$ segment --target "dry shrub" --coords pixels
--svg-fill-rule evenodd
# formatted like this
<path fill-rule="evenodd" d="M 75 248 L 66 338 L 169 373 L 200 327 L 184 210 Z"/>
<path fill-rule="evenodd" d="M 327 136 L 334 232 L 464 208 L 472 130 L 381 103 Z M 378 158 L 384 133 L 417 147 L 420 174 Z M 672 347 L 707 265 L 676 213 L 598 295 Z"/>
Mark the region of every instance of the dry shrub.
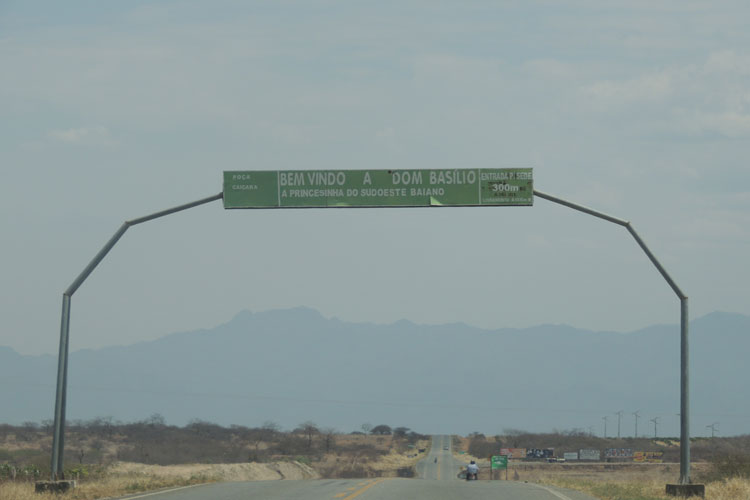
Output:
<path fill-rule="evenodd" d="M 360 466 L 349 467 L 338 470 L 334 469 L 328 472 L 330 475 L 321 474 L 325 477 L 347 479 L 354 479 L 375 477 L 377 476 L 376 472 L 367 467 L 359 465 Z"/>
<path fill-rule="evenodd" d="M 717 455 L 710 461 L 711 467 L 709 471 L 701 476 L 701 480 L 708 482 L 722 481 L 726 479 L 737 478 L 750 478 L 750 455 L 738 453 Z"/>
<path fill-rule="evenodd" d="M 729 500 L 746 499 L 750 498 L 750 480 L 741 478 L 726 479 L 728 480 L 714 482 L 707 485 L 706 490 L 706 498 L 709 500 Z"/>
<path fill-rule="evenodd" d="M 487 441 L 484 436 L 474 436 L 476 437 L 471 437 L 468 446 L 468 453 L 475 457 L 485 457 L 499 453 L 500 443 Z"/>

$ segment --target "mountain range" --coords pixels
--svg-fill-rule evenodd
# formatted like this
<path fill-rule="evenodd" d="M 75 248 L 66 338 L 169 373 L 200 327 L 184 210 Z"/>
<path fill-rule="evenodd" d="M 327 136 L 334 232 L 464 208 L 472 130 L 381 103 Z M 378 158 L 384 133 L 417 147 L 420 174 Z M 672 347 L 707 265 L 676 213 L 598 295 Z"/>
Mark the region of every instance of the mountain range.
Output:
<path fill-rule="evenodd" d="M 307 420 L 348 433 L 365 423 L 404 426 L 423 433 L 499 433 L 510 428 L 530 431 L 577 430 L 603 435 L 605 423 L 609 437 L 617 434 L 617 412 L 623 410 L 620 434 L 631 437 L 635 432 L 635 411 L 639 411 L 638 435 L 679 436 L 679 325 L 655 325 L 631 333 L 595 332 L 562 325 L 545 325 L 522 329 L 485 330 L 463 324 L 421 325 L 402 320 L 392 324 L 352 323 L 324 317 L 313 309 L 298 308 L 253 313 L 245 310 L 216 328 L 171 334 L 154 341 L 70 353 L 67 419 L 88 419 L 107 416 L 122 421 L 142 420 L 157 412 L 172 424 L 183 425 L 194 418 L 227 425 L 259 426 L 269 420 L 289 429 Z M 715 312 L 691 321 L 691 436 L 707 435 L 707 426 L 719 422 L 720 436 L 750 433 L 750 399 L 743 395 L 750 384 L 750 375 L 745 367 L 750 349 L 750 317 L 739 314 Z M 24 356 L 5 346 L 0 349 L 0 422 L 15 423 L 52 419 L 57 358 L 50 355 Z"/>

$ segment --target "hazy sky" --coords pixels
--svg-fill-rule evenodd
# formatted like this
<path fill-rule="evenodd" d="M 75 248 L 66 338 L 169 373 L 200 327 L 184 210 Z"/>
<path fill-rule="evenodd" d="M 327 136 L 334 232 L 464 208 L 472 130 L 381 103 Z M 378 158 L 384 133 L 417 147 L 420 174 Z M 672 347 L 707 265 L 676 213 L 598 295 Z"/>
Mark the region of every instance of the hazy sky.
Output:
<path fill-rule="evenodd" d="M 631 221 L 690 299 L 691 319 L 716 310 L 750 313 L 750 170 L 747 165 L 750 149 L 750 5 L 745 1 L 507 1 L 448 2 L 432 1 L 94 2 L 0 2 L 0 231 L 2 235 L 0 343 L 29 355 L 57 351 L 62 293 L 124 221 L 221 192 L 222 170 L 533 167 L 536 188 Z M 631 331 L 650 324 L 679 322 L 679 300 L 624 229 L 537 198 L 533 207 L 412 209 L 225 211 L 218 202 L 132 228 L 72 299 L 71 349 L 130 343 L 225 322 L 243 308 L 255 311 L 304 305 L 349 321 L 441 323 L 458 321 L 489 328 L 561 323 L 592 329 Z"/>

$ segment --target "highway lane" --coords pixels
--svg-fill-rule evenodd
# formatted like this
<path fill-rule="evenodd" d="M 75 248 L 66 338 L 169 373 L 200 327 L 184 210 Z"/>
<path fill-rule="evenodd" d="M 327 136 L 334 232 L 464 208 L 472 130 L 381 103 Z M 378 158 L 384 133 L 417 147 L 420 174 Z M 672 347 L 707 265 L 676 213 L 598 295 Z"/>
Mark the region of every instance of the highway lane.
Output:
<path fill-rule="evenodd" d="M 419 500 L 595 500 L 591 497 L 576 492 L 511 481 L 493 481 L 433 480 L 390 478 L 360 480 L 294 480 L 239 482 L 213 484 L 155 493 L 124 497 L 133 500 L 242 500 L 253 499 L 276 500 L 398 500 L 410 499 Z"/>
<path fill-rule="evenodd" d="M 467 481 L 458 479 L 457 474 L 465 464 L 453 458 L 451 436 L 433 436 L 431 449 L 427 457 L 416 465 L 417 479 L 385 478 L 352 480 L 332 479 L 295 481 L 291 480 L 219 483 L 155 493 L 150 493 L 123 497 L 132 500 L 140 499 L 149 500 L 245 500 L 251 498 L 274 500 L 401 500 L 405 499 L 430 500 L 596 500 L 591 497 L 577 492 L 512 481 Z"/>
<path fill-rule="evenodd" d="M 452 451 L 452 441 L 451 436 L 443 435 L 432 436 L 432 443 L 431 448 L 426 458 L 417 463 L 416 468 L 416 473 L 418 478 L 428 480 L 451 480 L 455 479 L 463 464 L 454 462 Z"/>
<path fill-rule="evenodd" d="M 400 500 L 404 499 L 433 500 L 579 500 L 593 500 L 592 497 L 568 490 L 554 489 L 530 484 L 511 481 L 474 481 L 468 482 L 464 480 L 443 481 L 425 480 L 392 479 L 380 483 L 364 494 L 356 500 Z"/>
<path fill-rule="evenodd" d="M 251 499 L 286 500 L 298 499 L 303 500 L 340 500 L 365 499 L 368 491 L 378 486 L 384 479 L 333 480 L 290 480 L 239 482 L 216 483 L 159 492 L 134 495 L 122 498 L 129 500 L 141 499 L 146 500 L 244 500 Z"/>

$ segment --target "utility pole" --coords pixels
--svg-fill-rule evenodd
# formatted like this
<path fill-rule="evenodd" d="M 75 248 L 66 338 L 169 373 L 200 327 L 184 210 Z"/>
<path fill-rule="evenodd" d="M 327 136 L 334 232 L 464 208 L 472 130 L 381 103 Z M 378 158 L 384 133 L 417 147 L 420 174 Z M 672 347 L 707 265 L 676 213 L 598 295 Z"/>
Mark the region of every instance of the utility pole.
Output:
<path fill-rule="evenodd" d="M 608 416 L 607 416 L 602 417 L 602 418 L 604 422 L 604 436 L 603 436 L 606 440 L 607 436 L 607 428 Z"/>
<path fill-rule="evenodd" d="M 130 227 L 223 198 L 223 192 L 216 195 L 179 206 L 134 219 L 125 221 L 100 251 L 63 294 L 57 378 L 51 463 L 51 481 L 64 479 L 64 447 L 67 395 L 68 361 L 70 321 L 70 313 L 72 296 Z"/>
<path fill-rule="evenodd" d="M 649 421 L 654 423 L 654 437 L 656 440 L 657 436 L 657 429 L 658 421 L 659 417 L 658 416 L 654 418 Z"/>
<path fill-rule="evenodd" d="M 621 418 L 623 414 L 623 410 L 621 410 L 615 413 L 618 417 L 618 429 L 617 436 L 619 440 L 621 438 L 620 429 Z"/>
<path fill-rule="evenodd" d="M 639 437 L 638 436 L 637 431 L 638 424 L 638 420 L 640 417 L 639 410 L 633 412 L 633 414 L 635 418 L 635 438 Z"/>
<path fill-rule="evenodd" d="M 542 192 L 534 190 L 534 195 L 555 203 L 563 205 L 576 210 L 624 227 L 628 231 L 675 293 L 680 301 L 680 408 L 681 412 L 680 431 L 680 474 L 679 485 L 690 485 L 690 443 L 689 420 L 689 344 L 688 297 L 677 285 L 632 226 L 630 222 L 617 218 Z"/>
<path fill-rule="evenodd" d="M 718 427 L 719 423 L 717 422 L 715 422 L 710 425 L 707 425 L 706 428 L 710 428 L 711 430 L 711 438 L 713 438 L 715 437 L 715 433 L 718 432 Z"/>

